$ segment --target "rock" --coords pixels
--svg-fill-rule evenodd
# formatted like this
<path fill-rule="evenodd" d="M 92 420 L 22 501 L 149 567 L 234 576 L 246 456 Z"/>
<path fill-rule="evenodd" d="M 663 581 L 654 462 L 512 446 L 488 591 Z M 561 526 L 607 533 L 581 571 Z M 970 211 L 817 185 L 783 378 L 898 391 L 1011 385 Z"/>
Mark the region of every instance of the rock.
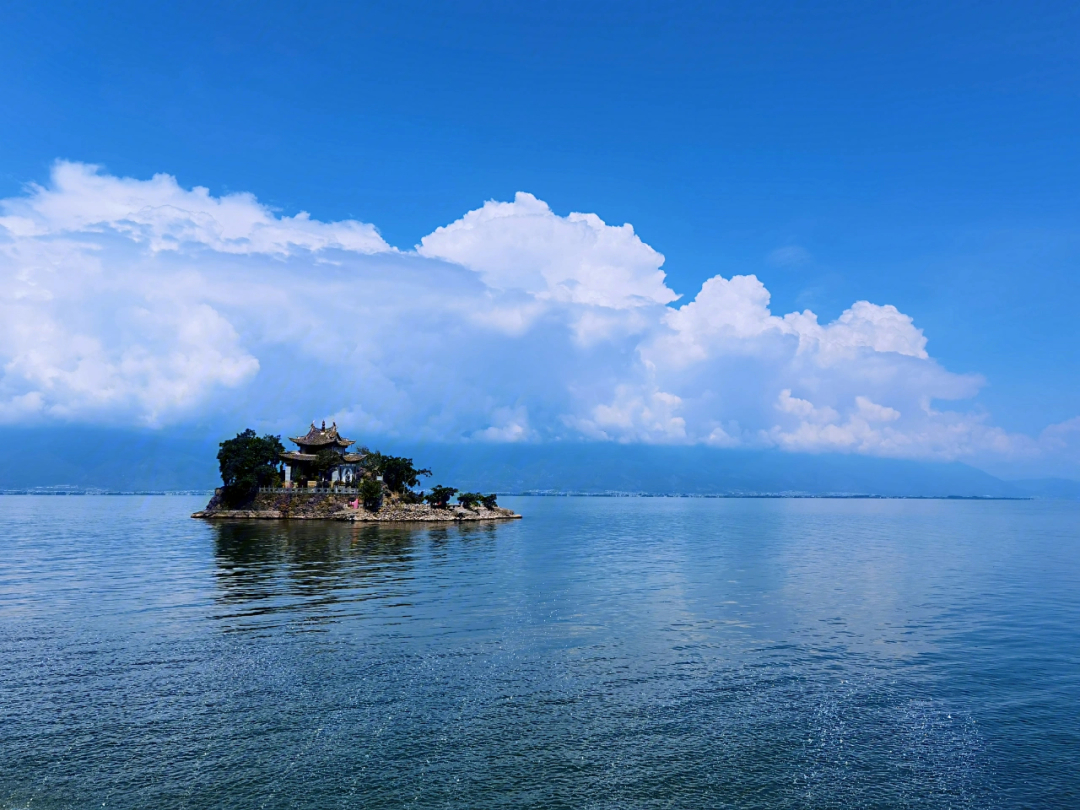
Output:
<path fill-rule="evenodd" d="M 306 493 L 302 491 L 261 493 L 245 509 L 225 509 L 219 488 L 204 510 L 194 513 L 192 518 L 209 519 L 293 519 L 307 520 L 316 519 L 358 522 L 454 522 L 520 519 L 521 515 L 500 507 L 490 509 L 480 506 L 470 510 L 458 505 L 439 509 L 426 504 L 406 504 L 389 497 L 377 511 L 370 512 L 362 508 L 354 509 L 349 506 L 357 496 L 329 493 Z"/>

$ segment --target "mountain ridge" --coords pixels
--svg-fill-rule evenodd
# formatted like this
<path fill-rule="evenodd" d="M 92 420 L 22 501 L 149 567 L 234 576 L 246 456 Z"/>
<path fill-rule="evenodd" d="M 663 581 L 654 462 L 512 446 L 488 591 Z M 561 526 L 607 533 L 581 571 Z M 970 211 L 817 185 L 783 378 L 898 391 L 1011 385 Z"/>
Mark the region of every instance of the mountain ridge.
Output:
<path fill-rule="evenodd" d="M 443 483 L 474 491 L 671 495 L 693 496 L 756 495 L 919 497 L 1021 497 L 1080 498 L 1080 482 L 1054 478 L 1007 481 L 960 462 L 931 462 L 836 454 L 798 454 L 769 450 L 742 450 L 689 446 L 591 443 L 509 444 L 409 442 L 401 439 L 372 437 L 361 442 L 385 452 L 408 456 L 436 472 L 425 484 Z M 7 460 L 0 468 L 0 490 L 23 490 L 61 487 L 119 491 L 187 491 L 212 489 L 218 482 L 216 455 L 219 441 L 232 436 L 203 429 L 170 433 L 119 429 L 62 427 L 26 429 L 0 428 L 0 456 Z"/>

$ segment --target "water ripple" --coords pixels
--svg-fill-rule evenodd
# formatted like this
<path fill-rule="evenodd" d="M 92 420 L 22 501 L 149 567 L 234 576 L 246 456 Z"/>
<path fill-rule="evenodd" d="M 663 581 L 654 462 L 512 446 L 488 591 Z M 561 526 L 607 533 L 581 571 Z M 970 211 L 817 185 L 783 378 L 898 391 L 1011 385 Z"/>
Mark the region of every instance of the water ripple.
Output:
<path fill-rule="evenodd" d="M 422 528 L 303 523 L 204 524 L 185 517 L 200 504 L 186 497 L 8 497 L 0 502 L 0 808 L 500 807 L 647 808 L 1080 807 L 1080 505 L 1067 503 L 523 498 L 513 504 L 526 520 L 499 526 Z"/>

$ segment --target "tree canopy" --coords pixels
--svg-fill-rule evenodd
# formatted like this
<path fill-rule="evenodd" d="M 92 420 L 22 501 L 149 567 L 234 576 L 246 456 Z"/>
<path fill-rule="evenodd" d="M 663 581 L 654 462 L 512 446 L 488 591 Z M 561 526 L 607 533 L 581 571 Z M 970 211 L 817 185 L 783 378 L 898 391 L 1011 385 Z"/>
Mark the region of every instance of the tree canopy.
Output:
<path fill-rule="evenodd" d="M 359 489 L 359 497 L 363 504 L 364 508 L 370 511 L 377 511 L 382 501 L 383 487 L 379 482 L 369 478 L 365 478 L 360 484 Z"/>
<path fill-rule="evenodd" d="M 360 464 L 371 473 L 382 476 L 383 483 L 389 491 L 400 494 L 407 489 L 417 486 L 420 476 L 431 476 L 431 470 L 427 469 L 416 468 L 412 459 L 408 458 L 385 455 L 376 451 L 370 451 Z"/>
<path fill-rule="evenodd" d="M 479 505 L 483 505 L 486 509 L 495 509 L 497 506 L 497 496 L 494 494 L 487 495 L 477 492 L 466 492 L 458 494 L 457 498 L 458 502 L 467 509 L 473 509 Z"/>
<path fill-rule="evenodd" d="M 329 477 L 335 467 L 342 463 L 341 455 L 329 449 L 322 449 L 316 455 L 314 462 L 312 462 L 312 470 L 320 481 Z"/>
<path fill-rule="evenodd" d="M 481 493 L 469 492 L 465 492 L 458 494 L 457 499 L 458 503 L 467 509 L 473 509 L 480 504 L 483 497 L 484 497 Z"/>
<path fill-rule="evenodd" d="M 279 454 L 285 451 L 279 436 L 268 435 L 260 437 L 250 427 L 233 438 L 222 442 L 217 456 L 226 500 L 234 504 L 249 500 L 257 493 L 258 487 L 270 485 L 279 478 Z"/>
<path fill-rule="evenodd" d="M 431 492 L 425 497 L 429 504 L 437 508 L 444 508 L 448 506 L 451 497 L 459 490 L 455 488 L 438 485 L 433 487 Z"/>

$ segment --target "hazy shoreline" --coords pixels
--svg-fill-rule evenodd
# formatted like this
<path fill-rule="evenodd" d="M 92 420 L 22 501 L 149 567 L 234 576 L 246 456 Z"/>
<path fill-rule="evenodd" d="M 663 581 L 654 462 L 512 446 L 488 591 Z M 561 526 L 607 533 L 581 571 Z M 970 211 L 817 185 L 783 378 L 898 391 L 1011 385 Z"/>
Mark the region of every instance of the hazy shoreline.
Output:
<path fill-rule="evenodd" d="M 704 494 L 698 493 L 664 493 L 630 492 L 525 491 L 521 492 L 496 492 L 499 497 L 578 497 L 601 498 L 662 498 L 685 499 L 831 499 L 854 500 L 933 500 L 1000 501 L 1063 500 L 1058 498 L 1042 498 L 1033 496 L 947 495 L 888 495 L 853 493 L 829 493 L 769 492 L 753 493 L 749 492 Z M 201 496 L 213 494 L 213 489 L 187 490 L 118 490 L 74 489 L 70 490 L 29 488 L 0 490 L 0 495 L 69 496 Z"/>

